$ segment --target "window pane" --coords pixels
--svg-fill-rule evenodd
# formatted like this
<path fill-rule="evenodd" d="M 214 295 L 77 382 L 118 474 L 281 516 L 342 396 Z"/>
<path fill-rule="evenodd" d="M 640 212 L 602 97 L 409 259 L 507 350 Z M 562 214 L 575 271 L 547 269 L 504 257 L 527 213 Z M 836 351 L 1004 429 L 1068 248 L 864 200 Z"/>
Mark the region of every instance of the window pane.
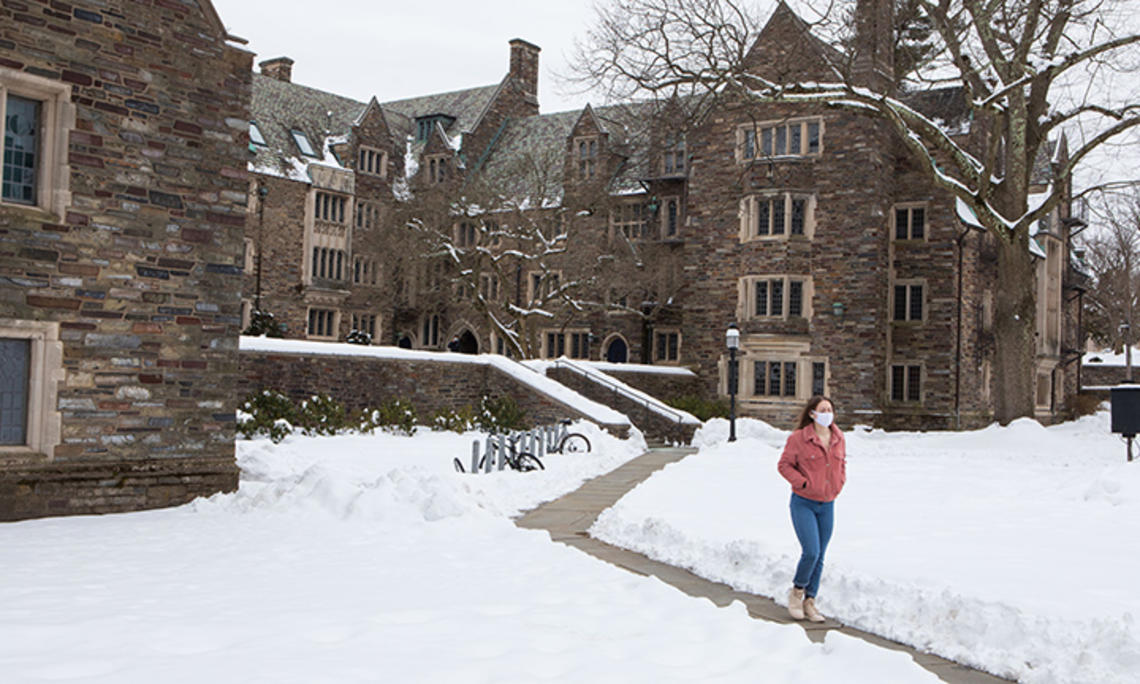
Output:
<path fill-rule="evenodd" d="M 784 364 L 784 396 L 796 396 L 796 362 L 788 362 Z"/>
<path fill-rule="evenodd" d="M 900 365 L 892 366 L 891 391 L 891 399 L 894 401 L 903 401 L 905 396 L 904 390 L 905 386 L 905 367 Z"/>
<path fill-rule="evenodd" d="M 773 128 L 762 128 L 761 145 L 761 153 L 763 157 L 772 156 L 772 148 L 773 150 L 772 142 Z"/>
<path fill-rule="evenodd" d="M 787 154 L 787 127 L 783 125 L 776 127 L 775 132 L 776 139 L 774 152 L 776 156 Z"/>
<path fill-rule="evenodd" d="M 789 127 L 789 141 L 788 148 L 789 154 L 798 155 L 802 153 L 801 141 L 802 129 L 802 124 L 794 124 Z"/>
<path fill-rule="evenodd" d="M 768 282 L 762 280 L 755 283 L 755 316 L 768 316 Z"/>
<path fill-rule="evenodd" d="M 750 159 L 755 158 L 756 154 L 756 133 L 754 129 L 745 131 L 744 138 L 744 159 Z"/>
<path fill-rule="evenodd" d="M 907 309 L 906 298 L 907 287 L 904 285 L 897 285 L 894 289 L 894 320 L 899 321 L 906 320 Z"/>
<path fill-rule="evenodd" d="M 30 341 L 25 339 L 0 339 L 0 445 L 23 445 L 27 443 L 27 409 L 30 357 Z"/>
<path fill-rule="evenodd" d="M 754 364 L 754 383 L 753 394 L 757 396 L 766 394 L 766 362 L 757 360 Z"/>
<path fill-rule="evenodd" d="M 314 149 L 306 135 L 301 131 L 295 129 L 290 131 L 293 138 L 301 153 L 307 156 L 314 157 L 316 156 Z"/>
<path fill-rule="evenodd" d="M 916 402 L 920 400 L 920 379 L 921 367 L 917 365 L 907 366 L 907 400 Z"/>
<path fill-rule="evenodd" d="M 910 290 L 909 318 L 913 321 L 921 321 L 923 318 L 922 304 L 923 300 L 922 293 L 923 289 L 921 285 L 911 285 Z"/>
<path fill-rule="evenodd" d="M 823 395 L 825 390 L 825 363 L 819 362 L 813 362 L 812 367 L 812 395 Z"/>
<path fill-rule="evenodd" d="M 761 200 L 757 202 L 758 219 L 757 232 L 758 235 L 767 235 L 771 232 L 770 227 L 771 219 L 770 215 L 771 207 L 771 202 L 768 200 Z"/>
<path fill-rule="evenodd" d="M 818 153 L 820 148 L 820 127 L 819 123 L 809 123 L 807 127 L 808 129 L 808 145 L 807 154 L 813 154 Z"/>
<path fill-rule="evenodd" d="M 912 219 L 911 234 L 912 239 L 924 239 L 925 225 L 925 209 L 920 207 L 912 209 L 911 214 Z"/>
<path fill-rule="evenodd" d="M 769 372 L 768 376 L 769 380 L 768 385 L 768 395 L 777 396 L 780 394 L 781 384 L 781 364 L 777 362 L 769 363 Z"/>
<path fill-rule="evenodd" d="M 779 197 L 771 200 L 772 210 L 772 235 L 781 235 L 785 233 L 785 197 Z"/>
<path fill-rule="evenodd" d="M 670 237 L 676 235 L 677 229 L 678 210 L 676 201 L 670 200 L 667 205 L 667 218 L 666 235 Z"/>
<path fill-rule="evenodd" d="M 255 121 L 250 121 L 250 126 L 249 133 L 251 141 L 254 145 L 263 146 L 267 145 L 266 141 Z"/>
<path fill-rule="evenodd" d="M 896 239 L 903 240 L 908 239 L 908 210 L 904 209 L 897 209 L 895 218 L 896 222 L 896 231 L 895 235 Z"/>
<path fill-rule="evenodd" d="M 36 176 L 39 138 L 40 102 L 12 95 L 7 98 L 4 127 L 3 156 L 2 197 L 6 201 L 24 204 L 36 204 Z"/>
<path fill-rule="evenodd" d="M 802 199 L 792 199 L 792 203 L 790 234 L 795 235 L 804 235 L 804 227 L 806 200 Z"/>
<path fill-rule="evenodd" d="M 770 311 L 772 316 L 783 316 L 783 305 L 784 283 L 782 279 L 776 279 L 771 281 L 771 300 Z"/>
<path fill-rule="evenodd" d="M 676 332 L 669 335 L 669 360 L 677 360 L 679 357 L 679 336 Z"/>
<path fill-rule="evenodd" d="M 803 283 L 800 281 L 789 281 L 788 310 L 788 315 L 798 317 L 803 315 Z"/>

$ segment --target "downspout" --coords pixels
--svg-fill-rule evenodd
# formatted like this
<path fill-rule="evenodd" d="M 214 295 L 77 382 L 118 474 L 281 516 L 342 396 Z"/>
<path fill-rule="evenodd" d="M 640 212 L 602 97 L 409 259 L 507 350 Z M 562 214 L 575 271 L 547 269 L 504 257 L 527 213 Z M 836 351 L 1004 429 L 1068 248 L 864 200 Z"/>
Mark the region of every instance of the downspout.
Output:
<path fill-rule="evenodd" d="M 257 191 L 258 195 L 258 233 L 257 238 L 256 269 L 255 302 L 257 311 L 261 311 L 261 286 L 263 243 L 263 213 L 265 200 L 268 194 L 268 189 L 264 186 L 263 182 L 259 182 Z"/>
<path fill-rule="evenodd" d="M 955 430 L 961 430 L 960 402 L 961 398 L 962 331 L 963 295 L 963 264 L 964 240 L 969 233 L 969 227 L 957 237 L 957 249 L 958 255 L 957 274 L 956 319 L 957 317 L 955 360 L 955 395 L 954 402 Z"/>

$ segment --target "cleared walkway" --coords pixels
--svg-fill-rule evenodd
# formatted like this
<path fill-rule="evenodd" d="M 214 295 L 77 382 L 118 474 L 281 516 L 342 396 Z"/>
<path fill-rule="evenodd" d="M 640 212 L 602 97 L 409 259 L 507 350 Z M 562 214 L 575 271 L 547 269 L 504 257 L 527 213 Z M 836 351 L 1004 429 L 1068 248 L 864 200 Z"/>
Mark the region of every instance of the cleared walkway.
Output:
<path fill-rule="evenodd" d="M 655 561 L 641 554 L 610 545 L 589 537 L 586 532 L 600 513 L 657 470 L 692 453 L 693 449 L 655 448 L 612 472 L 589 481 L 577 490 L 528 512 L 515 521 L 519 527 L 548 530 L 553 540 L 573 547 L 632 572 L 645 576 L 654 576 L 692 596 L 706 598 L 722 608 L 737 600 L 744 603 L 752 617 L 780 623 L 791 623 L 785 608 L 766 597 L 740 592 L 725 584 L 706 580 L 684 569 Z M 820 624 L 799 622 L 812 640 L 821 641 L 828 630 L 835 630 L 882 647 L 909 653 L 917 663 L 947 682 L 970 684 L 988 684 L 1006 681 L 988 674 L 933 655 L 921 653 L 907 646 L 829 620 Z"/>

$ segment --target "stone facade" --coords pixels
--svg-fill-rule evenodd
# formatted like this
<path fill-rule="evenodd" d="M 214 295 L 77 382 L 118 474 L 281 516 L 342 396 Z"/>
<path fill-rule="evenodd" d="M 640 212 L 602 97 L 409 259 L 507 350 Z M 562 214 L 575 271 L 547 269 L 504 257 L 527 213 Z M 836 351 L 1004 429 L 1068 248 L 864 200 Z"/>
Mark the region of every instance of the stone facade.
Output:
<path fill-rule="evenodd" d="M 996 276 L 996 239 L 968 225 L 949 194 L 935 186 L 887 124 L 859 114 L 807 104 L 757 104 L 723 96 L 711 110 L 692 118 L 685 102 L 637 103 L 539 115 L 536 97 L 538 47 L 512 40 L 508 73 L 497 85 L 385 103 L 362 103 L 289 82 L 289 73 L 274 59 L 254 78 L 254 115 L 266 138 L 255 163 L 255 185 L 269 191 L 257 215 L 258 270 L 246 279 L 261 278 L 261 305 L 288 324 L 287 336 L 342 340 L 353 327 L 367 326 L 376 343 L 471 352 L 505 352 L 504 335 L 517 335 L 523 355 L 684 365 L 700 377 L 700 394 L 725 396 L 728 389 L 724 330 L 734 321 L 742 331 L 737 402 L 741 413 L 786 425 L 814 392 L 828 393 L 839 405 L 841 421 L 898 429 L 955 429 L 984 425 L 992 419 L 993 316 Z M 1035 240 L 1039 253 L 1038 419 L 1055 421 L 1076 389 L 1077 291 L 1069 269 L 1069 234 L 1078 224 L 1065 205 L 1044 221 Z M 836 63 L 850 64 L 854 76 L 870 87 L 889 87 L 893 58 L 882 30 L 887 4 L 865 2 L 851 60 L 818 39 L 784 3 L 779 4 L 748 55 L 748 64 L 772 80 L 828 80 Z M 316 282 L 307 276 L 325 256 L 312 251 L 307 218 L 321 192 L 341 192 L 350 206 L 344 259 L 379 263 L 379 282 Z M 905 93 L 914 108 L 946 121 L 958 143 L 974 147 L 985 137 L 985 124 L 967 120 L 959 88 Z M 540 257 L 526 252 L 525 240 L 499 240 L 496 226 L 529 222 L 557 225 L 569 238 Z M 517 199 L 515 212 L 487 206 L 481 200 L 496 194 Z M 321 185 L 336 174 L 352 174 L 353 191 Z M 377 174 L 363 148 L 382 152 L 385 172 Z M 435 237 L 425 243 L 408 239 L 410 225 Z M 311 139 L 312 155 L 295 145 L 298 129 Z M 1048 159 L 1036 180 L 1048 182 Z M 1059 140 L 1052 159 L 1065 153 Z"/>
<path fill-rule="evenodd" d="M 553 367 L 546 370 L 546 375 L 592 400 L 611 407 L 627 416 L 632 423 L 641 430 L 647 440 L 683 444 L 689 444 L 698 425 L 682 423 L 679 414 L 674 420 L 642 403 L 616 393 L 603 385 L 565 368 Z"/>
<path fill-rule="evenodd" d="M 0 457 L 0 520 L 64 514 L 116 512 L 184 503 L 194 497 L 237 488 L 233 447 L 243 234 L 245 226 L 251 54 L 232 43 L 209 0 L 53 2 L 10 0 L 0 5 L 0 106 L 7 102 L 7 124 L 30 134 L 11 144 L 39 154 L 24 178 L 36 187 L 23 195 L 8 186 L 8 169 L 0 209 L 0 339 L 30 351 L 24 395 L 15 381 L 2 390 L 27 405 L 30 415 L 6 414 Z M 34 111 L 34 124 L 12 119 Z"/>

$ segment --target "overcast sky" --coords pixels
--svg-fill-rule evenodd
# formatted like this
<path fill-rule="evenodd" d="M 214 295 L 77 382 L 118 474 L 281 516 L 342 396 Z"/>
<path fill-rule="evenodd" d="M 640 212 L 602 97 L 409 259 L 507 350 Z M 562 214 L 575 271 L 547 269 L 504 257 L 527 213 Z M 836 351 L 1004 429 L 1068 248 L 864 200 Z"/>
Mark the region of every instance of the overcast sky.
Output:
<path fill-rule="evenodd" d="M 560 91 L 553 74 L 565 71 L 575 38 L 583 35 L 593 13 L 590 0 L 478 0 L 433 0 L 422 3 L 386 0 L 324 0 L 316 5 L 309 0 L 212 0 L 229 32 L 247 39 L 257 61 L 280 56 L 294 58 L 293 81 L 364 101 L 374 95 L 384 101 L 499 83 L 508 70 L 509 40 L 519 37 L 543 48 L 540 57 L 539 100 L 543 113 L 582 107 L 589 98 Z"/>

